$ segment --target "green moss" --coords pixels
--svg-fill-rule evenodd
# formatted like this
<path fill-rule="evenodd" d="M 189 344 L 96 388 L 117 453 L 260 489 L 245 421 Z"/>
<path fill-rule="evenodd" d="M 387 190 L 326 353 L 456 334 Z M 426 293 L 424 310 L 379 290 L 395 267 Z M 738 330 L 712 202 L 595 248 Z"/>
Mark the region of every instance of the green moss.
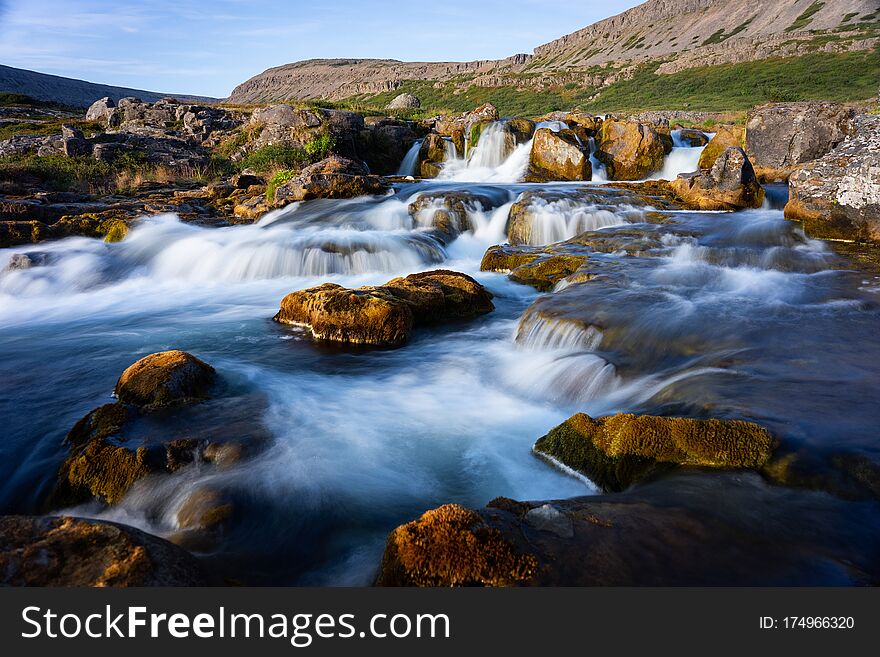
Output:
<path fill-rule="evenodd" d="M 101 230 L 104 234 L 104 242 L 113 243 L 121 242 L 126 236 L 128 232 L 128 224 L 122 220 L 118 219 L 116 220 L 108 220 L 101 225 Z"/>
<path fill-rule="evenodd" d="M 541 438 L 535 443 L 535 451 L 583 474 L 605 490 L 620 491 L 640 480 L 679 465 L 718 468 L 760 468 L 770 457 L 774 444 L 771 434 L 761 426 L 748 422 L 731 420 L 676 418 L 622 414 L 594 419 L 584 414 L 576 414 Z"/>
<path fill-rule="evenodd" d="M 319 161 L 327 157 L 332 150 L 336 145 L 335 138 L 329 134 L 324 134 L 307 143 L 303 148 L 307 156 L 313 161 Z"/>

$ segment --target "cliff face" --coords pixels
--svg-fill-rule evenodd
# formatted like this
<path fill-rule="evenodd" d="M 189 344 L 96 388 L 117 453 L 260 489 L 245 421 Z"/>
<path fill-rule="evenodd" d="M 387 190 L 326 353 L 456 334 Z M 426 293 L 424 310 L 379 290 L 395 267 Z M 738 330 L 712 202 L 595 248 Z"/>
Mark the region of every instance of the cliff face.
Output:
<path fill-rule="evenodd" d="M 595 85 L 620 76 L 621 71 L 645 61 L 663 61 L 662 74 L 702 65 L 746 61 L 781 55 L 797 55 L 818 50 L 836 52 L 876 48 L 876 33 L 848 28 L 880 24 L 880 0 L 649 0 L 639 6 L 535 48 L 533 55 L 520 54 L 501 60 L 438 63 L 356 59 L 310 60 L 271 68 L 236 87 L 228 100 L 241 103 L 314 98 L 337 100 L 361 94 L 375 94 L 394 90 L 409 80 L 454 81 L 459 86 L 510 86 L 539 88 L 571 82 Z"/>
<path fill-rule="evenodd" d="M 97 99 L 108 96 L 117 101 L 121 98 L 135 96 L 147 102 L 154 102 L 163 97 L 172 96 L 182 102 L 209 102 L 217 99 L 187 95 L 178 95 L 146 91 L 94 83 L 0 65 L 0 91 L 24 94 L 38 100 L 58 103 L 74 107 L 87 107 Z"/>

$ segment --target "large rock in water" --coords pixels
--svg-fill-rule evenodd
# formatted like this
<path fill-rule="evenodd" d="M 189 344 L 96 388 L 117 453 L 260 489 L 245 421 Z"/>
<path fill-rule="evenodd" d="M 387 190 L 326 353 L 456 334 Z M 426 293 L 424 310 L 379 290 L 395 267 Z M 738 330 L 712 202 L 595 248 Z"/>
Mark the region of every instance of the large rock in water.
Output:
<path fill-rule="evenodd" d="M 189 353 L 177 350 L 154 353 L 138 361 L 126 369 L 119 378 L 115 388 L 115 394 L 120 401 L 142 407 L 156 407 L 190 402 L 206 398 L 215 376 L 215 369 Z"/>
<path fill-rule="evenodd" d="M 419 166 L 418 170 L 421 177 L 428 178 L 433 178 L 439 175 L 443 163 L 450 159 L 453 149 L 455 148 L 453 143 L 436 133 L 431 133 L 425 137 L 420 148 L 418 160 L 419 160 Z"/>
<path fill-rule="evenodd" d="M 583 474 L 605 491 L 621 491 L 640 480 L 676 466 L 690 466 L 712 468 L 759 468 L 770 459 L 775 442 L 769 431 L 757 424 L 736 420 L 676 418 L 622 414 L 594 419 L 582 412 L 573 416 L 537 441 L 534 448 L 536 453 Z"/>
<path fill-rule="evenodd" d="M 715 134 L 705 147 L 701 154 L 698 165 L 698 169 L 711 169 L 718 157 L 729 148 L 734 147 L 744 147 L 744 128 L 733 125 L 722 125 L 717 128 Z"/>
<path fill-rule="evenodd" d="M 369 175 L 364 167 L 355 161 L 338 156 L 331 156 L 321 161 L 304 168 L 301 173 L 288 182 L 275 188 L 274 202 L 283 205 L 291 202 L 323 198 L 347 198 L 366 195 L 382 194 L 389 189 L 388 183 L 378 176 Z"/>
<path fill-rule="evenodd" d="M 663 141 L 657 131 L 651 126 L 643 123 L 614 120 L 604 120 L 597 139 L 597 149 L 596 156 L 606 167 L 609 177 L 614 180 L 641 180 L 654 172 L 662 169 L 666 153 Z"/>
<path fill-rule="evenodd" d="M 529 160 L 529 168 L 525 179 L 529 182 L 542 182 L 558 180 L 567 181 L 591 180 L 592 174 L 589 149 L 581 144 L 573 131 L 569 130 L 553 131 L 548 128 L 541 128 L 535 131 Z"/>
<path fill-rule="evenodd" d="M 495 245 L 488 249 L 481 261 L 481 271 L 493 271 L 508 274 L 509 278 L 515 282 L 531 286 L 541 291 L 549 291 L 560 281 L 578 272 L 590 261 L 589 255 L 581 253 L 566 253 L 563 246 L 558 247 L 558 252 L 553 251 L 556 247 L 544 249 L 537 247 L 525 246 Z M 592 275 L 585 274 L 584 279 Z"/>
<path fill-rule="evenodd" d="M 765 484 L 756 473 L 686 471 L 645 483 L 629 492 L 555 500 L 522 502 L 498 497 L 485 508 L 472 510 L 450 504 L 430 511 L 390 533 L 376 583 L 383 586 L 640 586 L 871 585 L 880 582 L 880 566 L 876 558 L 880 537 L 874 511 L 824 494 L 800 493 Z M 839 531 L 816 531 L 829 524 Z"/>
<path fill-rule="evenodd" d="M 394 98 L 385 109 L 417 109 L 421 107 L 421 104 L 419 98 L 410 93 L 402 93 Z"/>
<path fill-rule="evenodd" d="M 1 516 L 0 521 L 0 586 L 79 587 L 203 586 L 209 583 L 207 576 L 197 560 L 179 547 L 134 528 L 114 523 L 69 517 Z"/>
<path fill-rule="evenodd" d="M 789 201 L 785 208 L 786 218 L 803 222 L 806 231 L 811 237 L 880 242 L 880 115 L 863 115 L 858 117 L 854 134 L 832 151 L 818 160 L 795 171 L 789 179 Z"/>
<path fill-rule="evenodd" d="M 394 279 L 384 285 L 349 289 L 329 283 L 289 294 L 282 300 L 280 309 L 273 319 L 279 323 L 306 326 L 316 339 L 336 342 L 382 346 L 399 346 L 407 341 L 413 326 L 470 318 L 493 311 L 492 295 L 472 278 L 464 274 L 445 270 L 436 270 Z"/>
<path fill-rule="evenodd" d="M 703 170 L 693 173 L 680 174 L 671 184 L 671 189 L 691 207 L 702 210 L 732 210 L 748 208 L 759 208 L 763 204 L 765 193 L 745 152 L 740 147 L 731 147 L 724 151 L 709 170 Z"/>
<path fill-rule="evenodd" d="M 65 438 L 71 452 L 59 469 L 56 485 L 49 498 L 50 507 L 67 506 L 94 498 L 110 505 L 120 501 L 135 483 L 148 475 L 173 472 L 195 462 L 213 463 L 226 458 L 234 449 L 241 455 L 264 439 L 252 421 L 246 429 L 225 418 L 224 412 L 231 413 L 227 399 L 219 400 L 218 405 L 203 414 L 211 420 L 206 427 L 193 420 L 193 411 L 189 407 L 208 403 L 215 376 L 213 368 L 186 352 L 173 351 L 154 354 L 142 359 L 125 370 L 115 386 L 119 401 L 98 407 L 77 422 Z"/>
<path fill-rule="evenodd" d="M 836 103 L 824 102 L 801 102 L 767 105 L 754 109 L 748 116 L 745 135 L 746 150 L 760 179 L 767 181 L 784 181 L 798 166 L 822 157 L 833 149 L 855 130 L 855 110 Z"/>
<path fill-rule="evenodd" d="M 424 228 L 433 228 L 442 241 L 447 242 L 451 241 L 463 232 L 472 230 L 473 226 L 470 219 L 470 213 L 480 211 L 488 211 L 497 205 L 492 199 L 484 195 L 460 191 L 451 191 L 420 194 L 408 207 L 408 213 L 413 219 L 416 226 Z"/>

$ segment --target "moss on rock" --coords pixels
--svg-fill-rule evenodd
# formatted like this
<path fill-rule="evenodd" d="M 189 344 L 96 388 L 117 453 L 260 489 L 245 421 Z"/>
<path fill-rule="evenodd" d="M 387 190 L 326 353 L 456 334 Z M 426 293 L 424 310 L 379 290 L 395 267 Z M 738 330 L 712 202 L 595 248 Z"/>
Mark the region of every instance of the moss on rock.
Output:
<path fill-rule="evenodd" d="M 530 580 L 536 574 L 538 563 L 533 555 L 520 553 L 506 540 L 498 529 L 488 525 L 478 513 L 455 504 L 449 504 L 426 512 L 419 519 L 396 528 L 389 537 L 376 584 L 380 586 L 417 586 L 428 587 L 451 586 L 509 586 Z"/>
<path fill-rule="evenodd" d="M 149 355 L 133 364 L 122 373 L 115 387 L 115 394 L 122 401 L 136 406 L 153 408 L 192 401 L 206 398 L 214 380 L 215 372 L 213 368 L 196 357 L 183 351 L 173 350 Z"/>
<path fill-rule="evenodd" d="M 736 420 L 678 418 L 622 414 L 594 419 L 579 412 L 535 442 L 535 451 L 583 474 L 605 490 L 620 491 L 641 479 L 676 466 L 719 468 L 759 468 L 767 462 L 774 446 L 774 439 L 768 430 L 754 423 Z"/>
<path fill-rule="evenodd" d="M 413 326 L 473 317 L 493 310 L 492 295 L 476 281 L 467 275 L 446 270 L 436 270 L 394 279 L 382 286 L 372 286 L 350 289 L 329 283 L 289 294 L 281 301 L 281 308 L 273 319 L 280 323 L 307 326 L 316 339 L 336 342 L 382 346 L 399 346 L 407 341 Z"/>

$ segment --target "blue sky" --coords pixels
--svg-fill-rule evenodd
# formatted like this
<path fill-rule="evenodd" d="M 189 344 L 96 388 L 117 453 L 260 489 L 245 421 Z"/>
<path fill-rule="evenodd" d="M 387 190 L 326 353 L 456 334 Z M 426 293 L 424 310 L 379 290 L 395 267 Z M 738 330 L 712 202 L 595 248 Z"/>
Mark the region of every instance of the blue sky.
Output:
<path fill-rule="evenodd" d="M 447 0 L 416 2 L 381 0 L 209 0 L 0 0 L 0 63 L 79 79 L 164 92 L 226 96 L 236 84 L 271 66 L 316 57 L 376 57 L 415 61 L 459 61 L 505 57 L 520 52 L 530 52 L 534 47 L 636 5 L 640 0 Z"/>

